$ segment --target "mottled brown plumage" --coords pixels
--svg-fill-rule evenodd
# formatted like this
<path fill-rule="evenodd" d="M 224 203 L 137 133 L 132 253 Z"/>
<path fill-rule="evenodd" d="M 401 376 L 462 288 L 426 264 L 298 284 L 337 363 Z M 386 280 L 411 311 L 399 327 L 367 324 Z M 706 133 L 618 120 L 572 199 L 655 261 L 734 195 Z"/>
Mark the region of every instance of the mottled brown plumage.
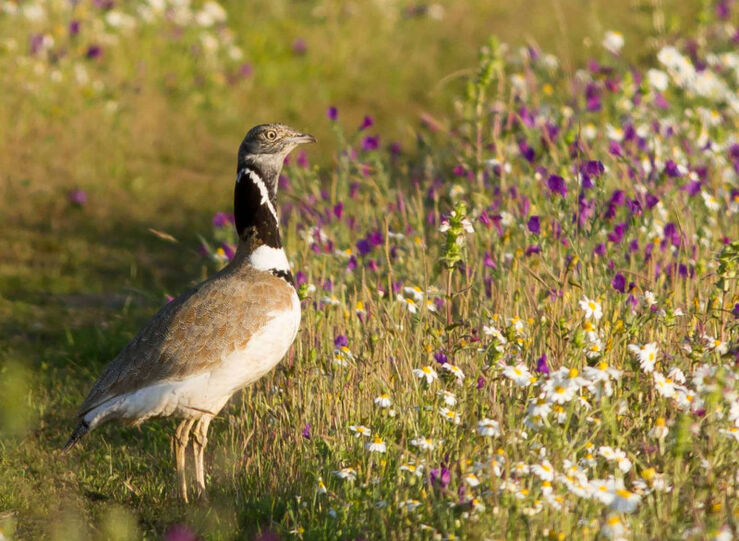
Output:
<path fill-rule="evenodd" d="M 243 265 L 240 256 L 217 274 L 167 304 L 142 328 L 134 339 L 118 354 L 101 375 L 80 408 L 78 416 L 82 418 L 88 412 L 113 397 L 160 382 L 175 380 L 210 369 L 235 350 L 245 348 L 252 334 L 264 324 L 270 312 L 289 309 L 292 301 L 293 288 L 268 272 L 257 270 L 248 265 Z"/>

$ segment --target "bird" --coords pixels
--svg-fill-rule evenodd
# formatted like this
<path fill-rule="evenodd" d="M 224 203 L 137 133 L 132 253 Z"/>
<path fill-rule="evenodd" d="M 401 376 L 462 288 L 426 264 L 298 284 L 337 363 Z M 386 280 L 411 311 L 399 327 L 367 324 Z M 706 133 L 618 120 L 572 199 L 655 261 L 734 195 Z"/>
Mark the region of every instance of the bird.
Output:
<path fill-rule="evenodd" d="M 285 158 L 298 145 L 317 142 L 315 137 L 278 123 L 254 125 L 246 134 L 238 150 L 234 202 L 234 220 L 238 241 L 235 255 L 226 267 L 162 307 L 105 368 L 92 387 L 77 414 L 77 424 L 62 451 L 67 452 L 86 434 L 102 424 L 113 420 L 136 426 L 153 417 L 175 416 L 181 419 L 173 435 L 179 496 L 187 503 L 186 452 L 192 432 L 197 496 L 206 497 L 204 457 L 209 425 L 234 393 L 264 376 L 283 358 L 296 338 L 301 318 L 301 308 L 290 266 L 282 245 L 276 203 L 279 178 Z"/>

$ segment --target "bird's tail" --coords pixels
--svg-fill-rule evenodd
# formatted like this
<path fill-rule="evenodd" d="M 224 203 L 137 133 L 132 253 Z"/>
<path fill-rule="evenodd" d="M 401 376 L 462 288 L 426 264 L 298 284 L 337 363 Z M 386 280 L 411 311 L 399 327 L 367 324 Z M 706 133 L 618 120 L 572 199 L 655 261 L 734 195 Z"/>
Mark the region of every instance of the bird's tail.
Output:
<path fill-rule="evenodd" d="M 80 421 L 67 442 L 64 446 L 61 452 L 64 453 L 68 452 L 89 430 L 89 425 L 84 420 L 80 420 Z"/>

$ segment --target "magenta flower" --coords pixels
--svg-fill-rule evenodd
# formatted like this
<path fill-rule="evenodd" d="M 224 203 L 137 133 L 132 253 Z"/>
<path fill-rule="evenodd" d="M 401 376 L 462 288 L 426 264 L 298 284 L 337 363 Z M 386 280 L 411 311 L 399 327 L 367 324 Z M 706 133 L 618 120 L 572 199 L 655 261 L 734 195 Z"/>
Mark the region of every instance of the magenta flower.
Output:
<path fill-rule="evenodd" d="M 442 352 L 438 352 L 434 354 L 434 359 L 435 359 L 437 363 L 442 364 L 442 365 L 447 363 L 448 359 L 447 355 Z"/>
<path fill-rule="evenodd" d="M 311 432 L 310 434 L 311 427 L 310 423 L 306 423 L 301 431 L 301 434 L 303 438 L 307 439 L 311 439 Z"/>
<path fill-rule="evenodd" d="M 81 189 L 72 189 L 67 194 L 68 201 L 72 204 L 78 206 L 84 206 L 87 201 L 87 195 L 85 191 Z"/>
<path fill-rule="evenodd" d="M 304 55 L 307 50 L 307 46 L 306 41 L 302 38 L 298 38 L 293 41 L 292 46 L 292 50 L 293 54 L 298 55 Z"/>
<path fill-rule="evenodd" d="M 240 66 L 239 71 L 239 75 L 243 78 L 248 78 L 252 76 L 253 72 L 253 67 L 251 63 L 245 62 Z"/>
<path fill-rule="evenodd" d="M 197 535 L 186 525 L 182 524 L 176 524 L 169 527 L 166 531 L 164 537 L 164 541 L 197 541 L 198 539 Z"/>
<path fill-rule="evenodd" d="M 734 315 L 735 319 L 739 319 L 739 302 L 737 302 L 733 308 L 732 312 L 730 312 Z"/>
<path fill-rule="evenodd" d="M 362 124 L 359 126 L 358 131 L 361 131 L 370 127 L 374 125 L 374 121 L 372 116 L 366 115 L 363 120 Z"/>
<path fill-rule="evenodd" d="M 376 150 L 379 146 L 379 136 L 368 136 L 363 138 L 361 145 L 364 151 L 372 151 Z"/>
<path fill-rule="evenodd" d="M 480 390 L 481 389 L 485 386 L 485 379 L 481 376 L 479 376 L 476 383 L 476 389 Z"/>
<path fill-rule="evenodd" d="M 340 334 L 341 335 L 337 335 L 334 339 L 334 346 L 337 348 L 343 347 L 347 347 L 349 343 L 348 339 L 346 335 Z"/>
<path fill-rule="evenodd" d="M 521 140 L 518 144 L 519 149 L 523 158 L 527 160 L 530 164 L 534 161 L 535 157 L 535 152 L 533 148 L 529 146 L 525 140 Z"/>
<path fill-rule="evenodd" d="M 338 117 L 338 110 L 335 106 L 331 106 L 327 108 L 327 112 L 326 113 L 328 118 L 332 121 L 336 121 Z"/>
<path fill-rule="evenodd" d="M 219 228 L 225 227 L 231 223 L 232 219 L 227 213 L 220 211 L 213 216 L 212 222 L 214 227 Z"/>
<path fill-rule="evenodd" d="M 484 257 L 483 263 L 485 267 L 495 269 L 498 267 L 488 251 L 486 251 Z"/>

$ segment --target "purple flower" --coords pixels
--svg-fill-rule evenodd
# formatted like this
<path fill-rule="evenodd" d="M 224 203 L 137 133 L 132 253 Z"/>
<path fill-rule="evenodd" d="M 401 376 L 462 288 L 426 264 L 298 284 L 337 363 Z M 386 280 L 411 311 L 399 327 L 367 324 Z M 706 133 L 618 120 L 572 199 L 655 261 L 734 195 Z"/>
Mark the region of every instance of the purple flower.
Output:
<path fill-rule="evenodd" d="M 598 244 L 597 244 L 594 250 L 594 254 L 601 256 L 605 256 L 607 252 L 605 243 L 600 243 Z"/>
<path fill-rule="evenodd" d="M 604 165 L 601 161 L 595 160 L 590 160 L 581 165 L 580 169 L 581 173 L 596 177 L 604 173 L 605 169 Z"/>
<path fill-rule="evenodd" d="M 681 189 L 685 190 L 691 197 L 698 195 L 700 193 L 702 184 L 700 181 L 691 181 Z"/>
<path fill-rule="evenodd" d="M 496 269 L 497 267 L 496 263 L 495 262 L 488 251 L 486 251 L 484 257 L 483 263 L 484 267 L 489 268 Z"/>
<path fill-rule="evenodd" d="M 537 244 L 533 245 L 529 245 L 525 251 L 525 256 L 529 256 L 540 253 L 541 249 L 540 245 Z"/>
<path fill-rule="evenodd" d="M 68 31 L 70 35 L 76 35 L 79 33 L 80 29 L 80 22 L 77 20 L 73 20 L 69 23 L 68 27 Z"/>
<path fill-rule="evenodd" d="M 600 111 L 602 107 L 600 97 L 596 95 L 587 98 L 586 105 L 586 109 L 591 112 L 595 112 Z"/>
<path fill-rule="evenodd" d="M 359 126 L 358 131 L 361 131 L 370 127 L 374 125 L 374 121 L 372 116 L 366 115 L 363 120 L 362 124 Z"/>
<path fill-rule="evenodd" d="M 344 206 L 343 202 L 340 202 L 333 206 L 333 213 L 336 218 L 340 220 L 342 218 Z"/>
<path fill-rule="evenodd" d="M 197 535 L 187 526 L 183 524 L 176 524 L 169 527 L 166 531 L 164 537 L 164 541 L 197 541 Z"/>
<path fill-rule="evenodd" d="M 292 50 L 293 54 L 298 55 L 304 55 L 307 50 L 307 46 L 306 41 L 302 38 L 298 38 L 293 41 L 292 46 Z"/>
<path fill-rule="evenodd" d="M 438 484 L 444 489 L 450 484 L 451 480 L 451 474 L 449 470 L 446 466 L 442 464 L 440 468 L 436 468 L 432 469 L 430 473 L 430 477 L 432 484 Z"/>
<path fill-rule="evenodd" d="M 607 235 L 608 240 L 613 243 L 619 243 L 622 241 L 626 228 L 626 223 L 620 223 L 615 226 L 613 231 Z"/>
<path fill-rule="evenodd" d="M 554 193 L 558 193 L 563 197 L 565 197 L 567 192 L 567 186 L 565 180 L 561 177 L 553 174 L 548 177 L 547 181 L 547 185 L 550 190 Z"/>
<path fill-rule="evenodd" d="M 535 152 L 533 148 L 529 146 L 525 140 L 521 140 L 518 144 L 520 152 L 525 159 L 530 163 L 534 162 L 535 156 Z"/>
<path fill-rule="evenodd" d="M 309 164 L 305 150 L 301 150 L 298 154 L 297 158 L 296 159 L 296 163 L 299 167 L 304 168 L 308 168 Z"/>
<path fill-rule="evenodd" d="M 739 302 L 737 303 L 735 303 L 735 305 L 731 313 L 733 314 L 736 319 L 739 319 Z"/>
<path fill-rule="evenodd" d="M 102 49 L 99 45 L 95 45 L 93 44 L 88 47 L 86 54 L 86 58 L 89 59 L 95 59 L 99 58 L 102 54 Z"/>
<path fill-rule="evenodd" d="M 228 243 L 224 243 L 220 246 L 223 250 L 226 257 L 229 261 L 232 260 L 235 254 L 233 247 Z"/>
<path fill-rule="evenodd" d="M 68 201 L 72 204 L 78 206 L 84 206 L 87 201 L 87 195 L 85 191 L 81 189 L 72 189 L 67 194 Z"/>
<path fill-rule="evenodd" d="M 462 177 L 466 175 L 466 169 L 464 165 L 458 164 L 453 169 L 453 173 L 455 176 Z"/>
<path fill-rule="evenodd" d="M 310 439 L 311 437 L 310 431 L 311 427 L 310 423 L 306 423 L 301 431 L 301 435 L 306 439 Z"/>
<path fill-rule="evenodd" d="M 536 235 L 540 235 L 540 220 L 539 216 L 532 216 L 527 223 L 528 230 L 532 233 Z"/>
<path fill-rule="evenodd" d="M 219 211 L 214 215 L 212 220 L 213 226 L 217 228 L 221 228 L 227 226 L 231 221 L 229 216 L 226 212 Z"/>
<path fill-rule="evenodd" d="M 250 78 L 253 73 L 253 67 L 251 63 L 247 62 L 245 62 L 240 66 L 239 71 L 239 75 L 243 78 Z"/>
<path fill-rule="evenodd" d="M 375 136 L 368 136 L 363 138 L 361 145 L 364 151 L 372 151 L 376 150 L 379 146 L 379 135 Z"/>
<path fill-rule="evenodd" d="M 295 276 L 295 277 L 296 284 L 299 288 L 302 284 L 307 282 L 307 277 L 304 271 L 298 271 Z"/>
<path fill-rule="evenodd" d="M 349 342 L 347 337 L 345 336 L 347 335 L 339 334 L 341 335 L 337 335 L 334 339 L 334 346 L 337 348 L 343 347 L 347 347 Z"/>
<path fill-rule="evenodd" d="M 434 354 L 434 359 L 435 359 L 437 363 L 442 364 L 442 365 L 447 363 L 448 359 L 447 355 L 442 352 L 438 352 Z"/>
<path fill-rule="evenodd" d="M 669 103 L 666 99 L 662 93 L 657 93 L 654 99 L 654 103 L 658 108 L 665 109 L 669 108 Z"/>
<path fill-rule="evenodd" d="M 668 177 L 673 178 L 682 176 L 681 172 L 680 172 L 676 163 L 672 160 L 668 160 L 665 164 L 665 173 Z"/>
<path fill-rule="evenodd" d="M 611 140 L 609 143 L 609 153 L 615 156 L 622 156 L 622 150 L 621 146 L 617 141 Z"/>
<path fill-rule="evenodd" d="M 485 379 L 481 376 L 479 376 L 477 380 L 476 387 L 476 389 L 480 390 L 481 389 L 484 387 L 485 383 Z M 736 305 L 739 306 L 739 304 Z M 737 316 L 738 318 L 739 316 L 739 315 Z"/>
<path fill-rule="evenodd" d="M 330 121 L 336 121 L 338 117 L 338 109 L 334 106 L 329 106 L 327 109 L 326 114 Z"/>
<path fill-rule="evenodd" d="M 398 142 L 392 142 L 390 145 L 389 149 L 392 156 L 398 156 L 401 154 L 402 150 L 401 144 Z"/>
<path fill-rule="evenodd" d="M 548 375 L 550 374 L 550 370 L 547 363 L 547 356 L 544 352 L 541 357 L 537 359 L 537 365 L 535 371 L 541 374 Z"/>
<path fill-rule="evenodd" d="M 613 289 L 622 293 L 625 293 L 625 288 L 626 284 L 624 275 L 618 272 L 611 281 L 611 285 Z"/>
<path fill-rule="evenodd" d="M 370 253 L 372 249 L 372 247 L 366 237 L 356 242 L 356 247 L 360 255 L 364 256 Z"/>

